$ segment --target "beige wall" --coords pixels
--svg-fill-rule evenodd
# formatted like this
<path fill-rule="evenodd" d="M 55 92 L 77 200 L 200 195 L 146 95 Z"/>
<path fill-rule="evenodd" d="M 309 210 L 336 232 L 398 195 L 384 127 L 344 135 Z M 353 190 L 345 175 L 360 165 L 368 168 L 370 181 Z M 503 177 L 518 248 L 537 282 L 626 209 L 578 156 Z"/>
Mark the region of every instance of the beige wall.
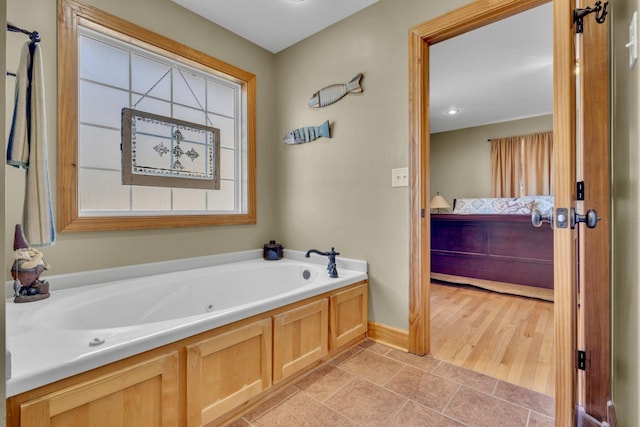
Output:
<path fill-rule="evenodd" d="M 258 162 L 257 185 L 258 194 L 257 207 L 258 220 L 256 225 L 207 227 L 141 231 L 82 233 L 59 233 L 56 245 L 44 250 L 47 261 L 52 265 L 51 274 L 188 257 L 262 247 L 269 239 L 278 238 L 275 193 L 276 153 L 273 149 L 275 114 L 272 101 L 275 93 L 274 68 L 274 55 L 205 20 L 168 0 L 89 0 L 85 2 L 206 53 L 257 75 L 257 156 Z M 50 168 L 53 191 L 56 192 L 56 155 L 58 143 L 56 137 L 56 0 L 7 0 L 7 19 L 20 27 L 38 30 L 41 35 L 45 70 L 48 119 L 48 132 Z M 8 167 L 5 174 L 8 188 L 4 231 L 13 236 L 13 226 L 21 221 L 24 186 L 24 171 Z M 7 39 L 7 67 L 15 71 L 20 47 L 27 40 L 26 36 L 11 33 Z M 11 256 L 12 239 L 5 239 L 6 259 Z M 6 115 L 11 114 L 13 108 L 8 108 Z"/>
<path fill-rule="evenodd" d="M 278 118 L 274 146 L 278 153 L 279 162 L 278 189 L 280 193 L 279 213 L 283 224 L 281 228 L 284 245 L 298 249 L 316 248 L 325 250 L 333 246 L 344 255 L 368 260 L 370 283 L 370 320 L 401 329 L 408 329 L 408 259 L 409 209 L 408 188 L 391 188 L 391 168 L 408 167 L 408 29 L 464 4 L 469 1 L 428 2 L 420 0 L 382 0 L 363 11 L 278 54 L 276 64 Z M 364 73 L 364 93 L 350 95 L 335 104 L 319 109 L 307 108 L 307 101 L 314 92 L 328 85 L 347 82 L 360 71 Z M 325 120 L 330 120 L 334 137 L 296 146 L 285 146 L 280 138 L 288 131 L 303 126 L 318 125 Z"/>
<path fill-rule="evenodd" d="M 613 67 L 612 83 L 613 105 L 612 171 L 613 175 L 612 191 L 613 203 L 613 291 L 612 299 L 613 337 L 612 371 L 613 383 L 613 400 L 620 426 L 636 426 L 640 417 L 640 358 L 640 317 L 638 308 L 640 304 L 640 246 L 640 227 L 639 222 L 640 200 L 640 147 L 639 103 L 640 93 L 639 64 L 630 70 L 628 66 L 628 49 L 624 47 L 628 40 L 628 27 L 632 13 L 640 8 L 639 0 L 619 0 L 613 2 L 611 20 Z"/>
<path fill-rule="evenodd" d="M 432 134 L 430 138 L 431 146 L 430 178 L 431 182 L 431 198 L 438 192 L 447 200 L 453 208 L 453 198 L 482 197 L 491 197 L 491 178 L 490 161 L 491 145 L 487 139 L 523 135 L 552 130 L 553 126 L 553 115 L 541 116 L 488 125 Z"/>

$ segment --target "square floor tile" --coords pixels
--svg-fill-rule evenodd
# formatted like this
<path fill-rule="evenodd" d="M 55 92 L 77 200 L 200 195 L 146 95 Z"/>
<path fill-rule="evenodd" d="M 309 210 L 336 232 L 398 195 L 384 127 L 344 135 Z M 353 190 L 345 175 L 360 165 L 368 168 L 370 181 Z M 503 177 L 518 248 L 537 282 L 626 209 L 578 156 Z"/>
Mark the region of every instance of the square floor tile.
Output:
<path fill-rule="evenodd" d="M 405 352 L 393 349 L 386 356 L 428 372 L 432 372 L 441 362 L 431 356 L 427 355 L 423 356 L 419 356 Z"/>
<path fill-rule="evenodd" d="M 483 374 L 461 367 L 449 363 L 443 362 L 432 372 L 436 375 L 466 386 L 470 387 L 488 394 L 492 394 L 498 382 L 498 380 Z"/>
<path fill-rule="evenodd" d="M 300 389 L 300 390 L 310 395 L 321 402 L 324 401 L 355 378 L 354 375 L 338 367 L 331 365 L 323 365 L 308 374 L 294 385 Z"/>
<path fill-rule="evenodd" d="M 257 427 L 285 427 L 298 426 L 317 427 L 336 426 L 344 424 L 346 420 L 343 416 L 339 414 L 302 392 L 298 392 L 279 405 L 252 421 L 252 424 Z"/>
<path fill-rule="evenodd" d="M 288 386 L 270 395 L 267 399 L 256 406 L 244 415 L 243 418 L 249 421 L 251 421 L 260 416 L 269 410 L 280 404 L 299 391 L 295 386 Z"/>
<path fill-rule="evenodd" d="M 377 384 L 384 384 L 390 380 L 405 365 L 386 357 L 366 350 L 357 354 L 343 363 L 339 365 L 340 368 L 369 380 Z"/>
<path fill-rule="evenodd" d="M 225 425 L 225 427 L 251 427 L 251 424 L 243 418 L 240 418 L 235 420 L 230 423 Z"/>
<path fill-rule="evenodd" d="M 341 364 L 355 355 L 363 351 L 362 347 L 357 346 L 349 349 L 343 352 L 334 358 L 329 361 L 329 364 L 333 365 L 337 365 L 336 366 Z"/>
<path fill-rule="evenodd" d="M 392 426 L 413 427 L 463 427 L 463 424 L 459 423 L 417 403 L 410 400 L 391 421 L 388 425 Z"/>
<path fill-rule="evenodd" d="M 449 403 L 443 413 L 472 427 L 525 427 L 527 423 L 529 412 L 528 410 L 510 403 L 464 386 L 461 386 Z"/>
<path fill-rule="evenodd" d="M 357 378 L 351 382 L 326 401 L 328 406 L 353 421 L 359 424 L 369 426 L 384 426 L 404 405 L 407 401 L 407 399 L 368 381 Z"/>
<path fill-rule="evenodd" d="M 413 367 L 406 366 L 389 382 L 384 387 L 435 410 L 442 411 L 445 406 L 450 400 L 460 385 L 458 385 L 450 381 Z"/>
<path fill-rule="evenodd" d="M 391 347 L 386 346 L 375 342 L 373 341 L 367 340 L 359 345 L 359 347 L 363 348 L 378 354 L 385 355 L 391 351 Z"/>
<path fill-rule="evenodd" d="M 535 412 L 530 413 L 529 421 L 527 427 L 555 427 L 555 422 L 553 418 L 542 415 Z"/>
<path fill-rule="evenodd" d="M 551 396 L 546 395 L 512 384 L 503 381 L 499 381 L 495 391 L 494 396 L 501 398 L 533 410 L 549 417 L 553 417 L 555 412 L 555 399 Z"/>

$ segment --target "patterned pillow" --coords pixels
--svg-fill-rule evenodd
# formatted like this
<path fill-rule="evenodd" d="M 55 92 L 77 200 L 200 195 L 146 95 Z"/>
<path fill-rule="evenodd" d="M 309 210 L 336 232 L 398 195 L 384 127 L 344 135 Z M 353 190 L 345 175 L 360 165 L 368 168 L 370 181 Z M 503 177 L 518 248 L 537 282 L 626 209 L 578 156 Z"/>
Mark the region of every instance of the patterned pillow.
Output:
<path fill-rule="evenodd" d="M 493 206 L 494 204 L 494 214 L 531 214 L 534 201 L 527 201 L 507 199 L 494 199 Z"/>
<path fill-rule="evenodd" d="M 493 202 L 497 199 L 489 198 L 461 198 L 456 200 L 454 208 L 453 213 L 458 214 L 492 214 L 494 209 Z"/>
<path fill-rule="evenodd" d="M 518 200 L 525 201 L 529 201 L 533 202 L 532 209 L 538 209 L 542 214 L 547 215 L 552 215 L 554 206 L 554 196 L 550 195 L 538 195 L 536 196 L 527 196 L 519 198 Z"/>

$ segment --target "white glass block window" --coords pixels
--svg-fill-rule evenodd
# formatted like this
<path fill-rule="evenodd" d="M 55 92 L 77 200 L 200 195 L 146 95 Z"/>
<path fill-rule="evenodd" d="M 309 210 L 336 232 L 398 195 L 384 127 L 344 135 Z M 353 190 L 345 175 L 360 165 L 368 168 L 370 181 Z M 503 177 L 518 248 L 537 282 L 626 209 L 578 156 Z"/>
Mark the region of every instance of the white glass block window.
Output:
<path fill-rule="evenodd" d="M 247 107 L 242 85 L 233 78 L 225 78 L 223 73 L 177 59 L 175 54 L 143 48 L 143 44 L 131 44 L 96 30 L 79 26 L 78 31 L 78 217 L 139 216 L 242 214 L 247 212 L 248 198 L 247 177 Z M 124 107 L 220 129 L 220 190 L 214 190 L 135 186 L 122 184 L 121 137 L 121 112 Z"/>

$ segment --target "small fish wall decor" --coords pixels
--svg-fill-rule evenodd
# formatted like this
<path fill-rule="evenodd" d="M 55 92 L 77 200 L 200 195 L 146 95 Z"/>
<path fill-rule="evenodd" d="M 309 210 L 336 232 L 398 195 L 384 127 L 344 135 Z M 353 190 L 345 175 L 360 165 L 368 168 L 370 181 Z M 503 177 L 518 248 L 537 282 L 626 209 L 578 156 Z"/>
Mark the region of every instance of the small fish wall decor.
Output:
<path fill-rule="evenodd" d="M 284 142 L 291 145 L 300 144 L 313 141 L 319 137 L 331 138 L 331 132 L 328 120 L 318 126 L 302 127 L 286 133 L 283 138 Z"/>
<path fill-rule="evenodd" d="M 350 93 L 359 93 L 363 92 L 363 88 L 361 86 L 361 81 L 363 77 L 363 73 L 358 73 L 348 84 L 334 84 L 321 89 L 312 95 L 308 102 L 309 106 L 314 108 L 323 107 L 330 105 L 338 101 Z"/>

